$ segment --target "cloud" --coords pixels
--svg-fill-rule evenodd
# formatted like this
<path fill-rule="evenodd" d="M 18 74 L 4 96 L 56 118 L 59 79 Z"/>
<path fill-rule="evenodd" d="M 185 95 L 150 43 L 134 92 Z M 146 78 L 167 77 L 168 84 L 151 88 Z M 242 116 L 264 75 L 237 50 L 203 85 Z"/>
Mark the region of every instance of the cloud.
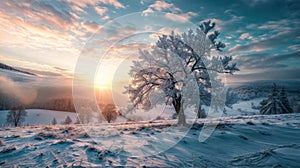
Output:
<path fill-rule="evenodd" d="M 18 69 L 19 69 L 33 73 L 37 75 L 37 79 L 39 77 L 43 77 L 52 78 L 52 77 L 60 79 L 68 79 L 72 78 L 73 74 L 72 70 L 55 66 L 48 65 L 22 59 L 18 59 L 9 57 L 8 56 L 0 55 L 0 60 L 8 65 L 12 66 Z"/>
<path fill-rule="evenodd" d="M 79 19 L 77 12 L 72 10 L 69 3 L 65 1 L 28 1 L 30 0 L 18 1 L 13 0 L 9 1 L 0 1 L 0 35 L 2 40 L 0 42 L 1 54 L 6 54 L 7 50 L 11 57 L 23 58 L 33 62 L 45 63 L 49 65 L 65 66 L 69 68 L 73 68 L 70 62 L 75 62 L 76 57 L 79 53 L 79 48 L 82 46 L 81 41 L 82 41 L 81 36 L 85 36 L 90 32 L 94 32 L 97 28 L 92 23 L 80 23 L 82 19 Z M 46 66 L 38 66 L 34 65 L 33 67 L 43 71 Z"/>
<path fill-rule="evenodd" d="M 101 19 L 105 21 L 109 20 L 111 18 L 107 15 L 101 18 Z"/>
<path fill-rule="evenodd" d="M 1 13 L 6 17 L 1 17 L 2 19 L 4 18 L 12 24 L 10 29 L 21 26 L 26 29 L 30 32 L 25 34 L 30 34 L 38 32 L 40 35 L 42 31 L 45 34 L 53 33 L 58 33 L 55 35 L 50 36 L 53 37 L 61 37 L 64 33 L 64 35 L 69 36 L 70 35 L 68 31 L 74 31 L 73 34 L 81 36 L 87 33 L 81 31 L 86 30 L 89 32 L 93 31 L 91 25 L 87 25 L 86 23 L 81 24 L 81 17 L 80 13 L 86 13 L 86 8 L 92 7 L 99 15 L 103 15 L 108 12 L 108 8 L 100 5 L 110 5 L 116 8 L 125 8 L 119 1 L 115 0 L 91 0 L 83 1 L 79 0 L 55 1 L 38 1 L 34 0 L 32 1 L 26 0 L 21 2 L 15 0 L 0 2 Z M 21 32 L 20 29 L 10 32 Z M 108 19 L 110 17 L 105 15 L 104 19 Z M 84 29 L 79 27 L 85 25 Z"/>
<path fill-rule="evenodd" d="M 284 31 L 286 32 L 281 32 L 277 34 L 272 36 L 272 35 L 266 38 L 264 38 L 261 40 L 257 41 L 244 45 L 239 44 L 228 50 L 231 52 L 253 52 L 253 51 L 257 52 L 272 49 L 277 47 L 286 45 L 290 43 L 292 41 L 294 41 L 295 37 L 300 35 L 300 30 L 299 28 L 295 28 L 295 29 Z"/>
<path fill-rule="evenodd" d="M 258 5 L 270 2 L 275 1 L 276 0 L 244 0 L 242 1 L 252 7 L 254 7 Z"/>
<path fill-rule="evenodd" d="M 143 5 L 148 1 L 150 0 L 141 0 L 140 3 L 142 5 Z"/>
<path fill-rule="evenodd" d="M 19 2 L 21 1 L 10 0 L 12 1 L 8 1 L 5 3 L 1 3 L 0 6 L 4 14 L 10 17 L 22 17 L 23 20 L 31 20 L 29 21 L 35 24 L 41 23 L 47 27 L 51 27 L 54 29 L 68 30 L 74 24 L 75 20 L 69 9 L 70 9 L 67 3 L 60 3 L 60 7 L 61 6 L 66 10 L 60 10 L 56 7 L 54 3 L 48 3 L 48 1 L 25 1 Z"/>
<path fill-rule="evenodd" d="M 241 51 L 248 52 L 259 52 L 269 49 L 269 48 L 262 46 L 258 45 L 254 45 L 250 47 L 251 46 L 245 45 L 237 44 L 228 50 L 230 51 L 228 52 L 243 52 Z"/>
<path fill-rule="evenodd" d="M 249 24 L 245 27 L 248 29 L 253 29 L 258 27 L 257 24 Z"/>
<path fill-rule="evenodd" d="M 166 13 L 165 16 L 167 19 L 178 22 L 184 23 L 188 21 L 189 21 L 190 18 L 197 16 L 197 14 L 193 12 L 188 12 L 186 13 L 178 14 Z"/>
<path fill-rule="evenodd" d="M 111 47 L 110 50 L 110 52 L 123 52 L 121 51 L 135 52 L 139 50 L 140 49 L 144 49 L 150 47 L 150 45 L 149 44 L 141 43 L 126 43 L 128 44 L 123 44 Z"/>
<path fill-rule="evenodd" d="M 299 61 L 300 56 L 300 52 L 292 52 L 294 53 L 277 54 L 279 55 L 268 53 L 259 53 L 251 54 L 247 55 L 237 56 L 234 57 L 234 61 L 238 64 L 242 72 L 244 70 L 246 71 L 250 70 L 275 69 L 279 69 L 283 70 L 283 68 L 289 68 L 294 66 L 298 64 L 300 64 L 300 59 Z"/>
<path fill-rule="evenodd" d="M 80 7 L 83 8 L 87 7 L 88 5 L 93 6 L 97 6 L 95 5 L 99 4 L 111 5 L 117 8 L 124 8 L 126 7 L 117 0 L 83 0 L 85 1 L 81 0 L 67 0 L 68 2 L 72 4 Z"/>
<path fill-rule="evenodd" d="M 3 93 L 17 98 L 21 103 L 25 104 L 29 104 L 33 102 L 36 98 L 37 94 L 36 90 L 35 90 L 31 87 L 24 84 L 21 84 L 23 85 L 14 82 L 8 78 L 0 75 L 0 88 Z"/>
<path fill-rule="evenodd" d="M 272 21 L 268 21 L 265 23 L 257 27 L 259 28 L 257 29 L 266 30 L 277 33 L 282 32 L 290 31 L 292 30 L 294 26 L 299 26 L 300 22 L 297 20 L 290 20 L 286 19 L 282 19 L 280 20 Z"/>
<path fill-rule="evenodd" d="M 83 22 L 82 25 L 88 32 L 95 33 L 99 30 L 102 26 L 101 26 L 95 22 L 91 21 L 92 22 Z"/>
<path fill-rule="evenodd" d="M 167 10 L 172 12 L 173 13 L 177 13 L 181 11 L 180 9 L 173 4 L 172 3 L 168 3 L 164 1 L 155 1 L 155 3 L 151 4 L 147 9 L 143 11 L 143 14 L 148 15 L 146 14 L 154 11 L 152 10 L 161 11 Z"/>
<path fill-rule="evenodd" d="M 36 49 L 38 48 L 43 49 L 47 48 L 53 50 L 54 47 L 57 50 L 70 51 L 71 47 L 70 48 L 72 37 L 68 33 L 52 29 L 44 25 L 26 20 L 22 17 L 16 16 L 11 16 L 5 15 L 0 11 L 0 34 L 2 39 L 0 42 L 0 46 L 9 47 L 13 47 L 15 51 L 19 48 L 28 49 Z"/>
<path fill-rule="evenodd" d="M 247 39 L 253 39 L 252 35 L 251 37 L 249 33 L 244 33 L 242 34 L 241 34 L 239 38 L 242 40 Z"/>
<path fill-rule="evenodd" d="M 288 47 L 290 49 L 294 51 L 300 51 L 300 44 L 295 44 L 297 45 L 292 45 Z"/>
<path fill-rule="evenodd" d="M 189 11 L 190 12 L 182 13 L 182 10 L 174 5 L 175 4 L 164 2 L 166 1 L 154 1 L 156 2 L 148 6 L 148 8 L 141 13 L 146 16 L 148 16 L 146 15 L 155 11 L 161 11 L 168 12 L 164 15 L 166 19 L 182 23 L 186 22 L 193 17 L 197 16 L 197 13 Z M 141 1 L 142 4 L 144 4 L 144 1 Z"/>
<path fill-rule="evenodd" d="M 296 69 L 290 69 L 284 70 L 284 71 L 280 69 L 270 70 L 266 70 L 258 72 L 254 72 L 245 74 L 241 74 L 237 73 L 234 75 L 228 77 L 227 79 L 228 81 L 245 82 L 256 80 L 299 80 L 300 78 L 300 69 L 298 68 L 294 68 Z"/>
<path fill-rule="evenodd" d="M 98 57 L 104 52 L 106 52 L 102 50 L 107 47 L 111 47 L 115 42 L 119 41 L 124 38 L 136 33 L 139 30 L 137 30 L 135 25 L 128 25 L 124 26 L 119 23 L 115 21 L 111 21 L 109 26 L 102 27 L 101 31 L 94 36 L 82 50 L 82 54 L 88 56 L 94 57 Z"/>
<path fill-rule="evenodd" d="M 211 21 L 216 23 L 216 25 L 215 29 L 219 31 L 225 32 L 228 31 L 232 31 L 232 30 L 236 33 L 238 31 L 236 27 L 239 23 L 240 22 L 244 19 L 244 16 L 240 16 L 236 15 L 234 11 L 230 9 L 231 10 L 226 10 L 224 11 L 224 15 L 229 15 L 230 18 L 226 20 L 224 19 L 216 18 L 212 18 L 204 20 L 204 21 L 211 20 Z"/>
<path fill-rule="evenodd" d="M 105 7 L 101 7 L 97 6 L 96 5 L 95 10 L 99 15 L 102 15 L 108 11 L 109 10 Z"/>
<path fill-rule="evenodd" d="M 117 8 L 124 8 L 126 7 L 117 0 L 97 0 L 101 3 L 111 5 Z"/>
<path fill-rule="evenodd" d="M 159 39 L 159 36 L 165 35 L 169 35 L 173 32 L 172 31 L 176 34 L 180 34 L 184 33 L 177 28 L 174 29 L 169 27 L 165 27 L 160 29 L 159 28 L 158 32 L 154 33 L 149 35 L 149 37 L 155 40 Z"/>
<path fill-rule="evenodd" d="M 0 3 L 1 13 L 0 11 L 1 21 L 0 26 L 3 31 L 11 31 L 7 34 L 17 33 L 22 34 L 36 34 L 48 37 L 66 38 L 69 35 L 64 31 L 70 30 L 76 23 L 74 15 L 68 12 L 68 6 L 65 2 L 60 4 L 65 10 L 60 10 L 55 7 L 55 4 L 52 4 L 47 1 L 41 1 L 37 2 L 31 1 L 16 1 L 12 0 L 5 3 Z M 2 29 L 5 27 L 11 27 L 7 29 Z"/>

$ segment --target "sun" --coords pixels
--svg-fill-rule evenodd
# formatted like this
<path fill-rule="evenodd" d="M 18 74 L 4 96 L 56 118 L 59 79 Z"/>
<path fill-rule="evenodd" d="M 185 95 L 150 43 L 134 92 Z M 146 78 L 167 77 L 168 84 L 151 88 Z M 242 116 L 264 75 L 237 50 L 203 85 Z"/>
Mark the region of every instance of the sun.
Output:
<path fill-rule="evenodd" d="M 106 84 L 96 84 L 95 87 L 101 90 L 105 90 L 109 88 L 110 87 Z"/>
<path fill-rule="evenodd" d="M 108 89 L 108 86 L 104 85 L 99 85 L 98 88 L 101 89 Z"/>

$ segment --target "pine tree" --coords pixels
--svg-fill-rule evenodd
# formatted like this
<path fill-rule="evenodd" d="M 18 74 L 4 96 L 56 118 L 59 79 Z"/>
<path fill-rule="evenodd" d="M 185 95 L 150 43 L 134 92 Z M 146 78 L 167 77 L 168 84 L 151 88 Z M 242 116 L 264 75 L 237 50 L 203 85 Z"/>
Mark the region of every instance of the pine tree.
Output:
<path fill-rule="evenodd" d="M 73 124 L 80 124 L 80 120 L 79 117 L 76 117 L 76 122 Z"/>
<path fill-rule="evenodd" d="M 298 106 L 297 99 L 294 97 L 292 97 L 289 102 L 290 102 L 290 105 L 293 110 L 293 112 L 298 112 L 297 107 Z"/>
<path fill-rule="evenodd" d="M 291 113 L 292 111 L 292 109 L 290 108 L 288 100 L 286 96 L 285 91 L 286 90 L 282 89 L 279 95 L 278 92 L 276 84 L 273 84 L 273 87 L 271 93 L 268 98 L 269 99 L 266 99 L 261 102 L 260 101 L 261 106 L 260 113 L 263 114 L 280 114 Z"/>
<path fill-rule="evenodd" d="M 56 117 L 55 119 L 54 117 L 51 123 L 52 125 L 56 125 L 57 123 Z"/>
<path fill-rule="evenodd" d="M 290 105 L 289 101 L 286 95 L 285 89 L 283 86 L 280 93 L 280 100 L 281 102 L 285 108 L 284 107 L 285 112 L 283 113 L 292 113 L 293 111 L 293 110 Z"/>
<path fill-rule="evenodd" d="M 295 109 L 294 112 L 299 113 L 300 113 L 300 105 L 298 105 L 293 109 Z"/>
<path fill-rule="evenodd" d="M 67 116 L 64 122 L 64 124 L 71 124 L 72 123 L 72 119 L 68 116 Z"/>

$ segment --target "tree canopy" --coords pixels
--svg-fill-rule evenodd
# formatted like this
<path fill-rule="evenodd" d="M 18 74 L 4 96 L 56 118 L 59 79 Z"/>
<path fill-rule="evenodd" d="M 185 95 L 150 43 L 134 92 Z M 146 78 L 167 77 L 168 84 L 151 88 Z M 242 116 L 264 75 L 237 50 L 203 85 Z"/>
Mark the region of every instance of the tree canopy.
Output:
<path fill-rule="evenodd" d="M 8 112 L 6 120 L 8 123 L 12 123 L 15 127 L 20 126 L 23 121 L 24 121 L 26 116 L 27 116 L 27 112 L 25 110 L 24 106 L 16 106 L 18 107 L 14 107 Z"/>
<path fill-rule="evenodd" d="M 292 113 L 293 111 L 293 109 L 291 108 L 288 100 L 286 94 L 284 87 L 283 86 L 279 94 L 278 91 L 276 84 L 273 84 L 272 90 L 268 98 L 261 101 L 260 104 L 261 105 L 260 112 L 262 114 L 281 114 Z"/>
<path fill-rule="evenodd" d="M 176 34 L 173 32 L 169 35 L 164 35 L 160 36 L 158 42 L 149 50 L 140 50 L 139 60 L 134 61 L 130 73 L 132 79 L 130 85 L 126 89 L 130 99 L 134 107 L 141 107 L 147 110 L 152 108 L 157 104 L 163 102 L 172 105 L 179 117 L 185 115 L 179 115 L 182 110 L 189 105 L 194 105 L 198 106 L 198 113 L 203 112 L 201 105 L 205 104 L 209 105 L 211 100 L 212 88 L 212 79 L 214 82 L 214 86 L 223 87 L 221 80 L 218 78 L 218 74 L 231 74 L 239 70 L 235 63 L 231 63 L 232 57 L 226 56 L 222 56 L 218 53 L 225 47 L 225 44 L 217 40 L 220 33 L 216 31 L 211 32 L 216 24 L 208 21 L 203 23 L 195 30 L 190 29 L 188 32 L 181 34 Z M 206 116 L 204 115 L 198 114 L 198 116 Z"/>

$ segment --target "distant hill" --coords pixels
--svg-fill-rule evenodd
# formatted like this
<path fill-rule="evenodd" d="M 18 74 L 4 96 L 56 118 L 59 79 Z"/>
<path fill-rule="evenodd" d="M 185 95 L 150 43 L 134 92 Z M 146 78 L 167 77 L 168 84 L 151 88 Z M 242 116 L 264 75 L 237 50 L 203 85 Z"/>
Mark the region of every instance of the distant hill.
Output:
<path fill-rule="evenodd" d="M 250 100 L 256 98 L 269 96 L 271 90 L 274 83 L 278 86 L 279 90 L 282 86 L 284 86 L 289 96 L 295 96 L 300 98 L 300 81 L 294 80 L 266 80 L 262 81 L 257 81 L 241 83 L 240 82 L 239 86 L 233 87 L 234 92 L 238 94 L 238 98 L 242 100 Z"/>
<path fill-rule="evenodd" d="M 0 69 L 3 69 L 17 72 L 25 74 L 30 75 L 36 76 L 36 74 L 29 72 L 17 69 L 2 63 L 0 63 Z"/>

